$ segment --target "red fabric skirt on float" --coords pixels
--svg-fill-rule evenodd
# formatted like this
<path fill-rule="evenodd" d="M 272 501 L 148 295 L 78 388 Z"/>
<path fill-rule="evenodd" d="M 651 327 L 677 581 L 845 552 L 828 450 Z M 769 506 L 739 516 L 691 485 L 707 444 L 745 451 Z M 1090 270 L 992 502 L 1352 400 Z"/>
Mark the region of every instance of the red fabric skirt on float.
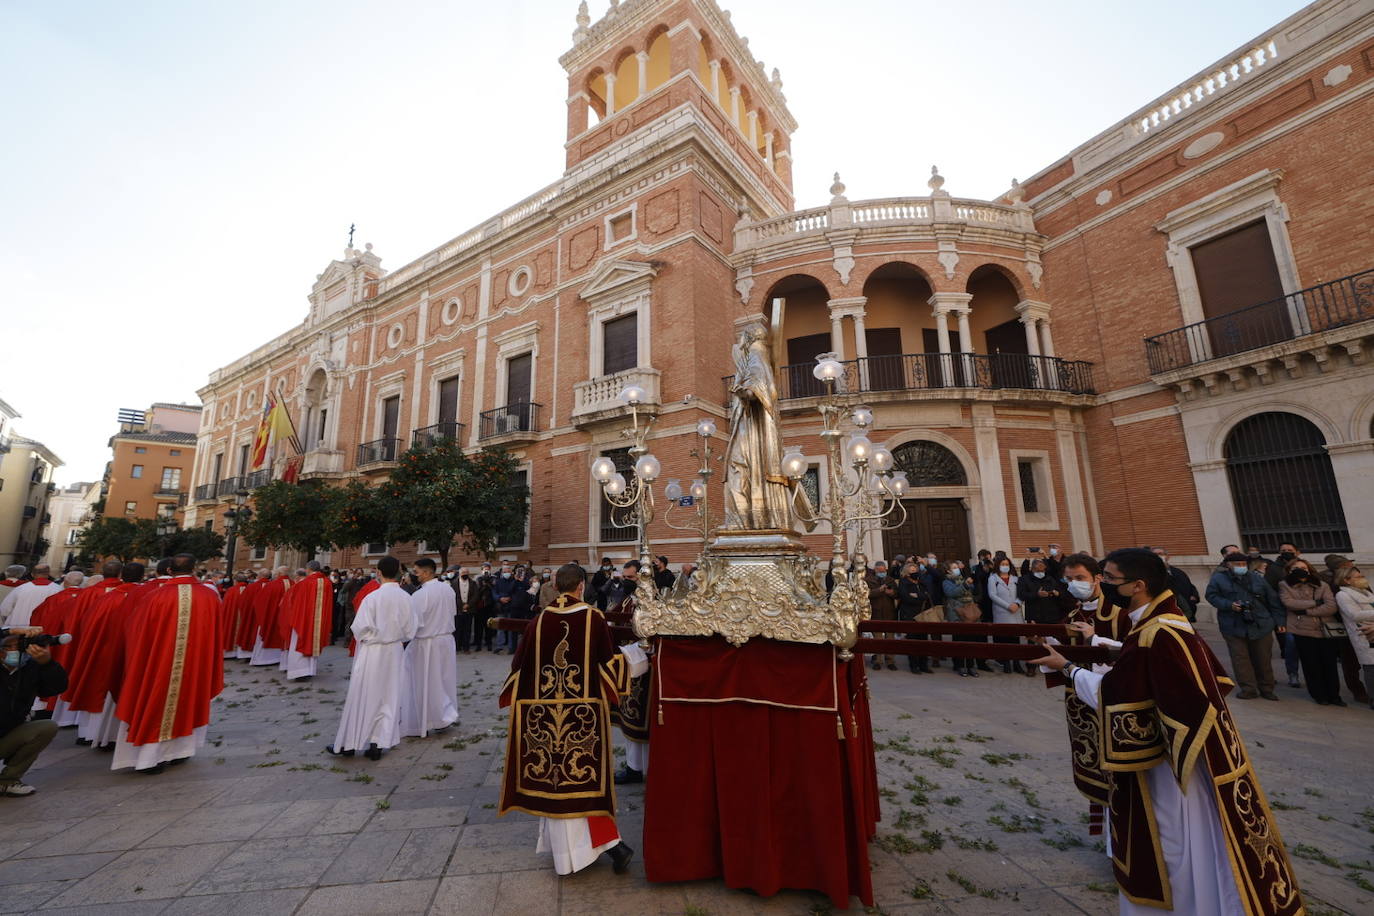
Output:
<path fill-rule="evenodd" d="M 841 663 L 833 647 L 754 639 L 735 649 L 721 637 L 660 639 L 657 643 L 651 698 L 651 765 L 647 779 L 644 842 L 645 876 L 654 883 L 722 878 L 727 886 L 770 896 L 784 889 L 809 889 L 825 893 L 836 907 L 847 908 L 853 895 L 871 907 L 873 897 L 867 844 L 875 834 L 879 808 L 865 672 L 860 656 Z"/>

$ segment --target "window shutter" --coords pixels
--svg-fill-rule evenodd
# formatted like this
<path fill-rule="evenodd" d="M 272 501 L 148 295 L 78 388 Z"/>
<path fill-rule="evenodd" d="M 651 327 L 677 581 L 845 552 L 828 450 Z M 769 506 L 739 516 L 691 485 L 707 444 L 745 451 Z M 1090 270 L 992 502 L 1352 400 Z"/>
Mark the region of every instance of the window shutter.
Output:
<path fill-rule="evenodd" d="M 637 312 L 603 323 L 603 374 L 610 375 L 638 366 L 637 340 Z"/>

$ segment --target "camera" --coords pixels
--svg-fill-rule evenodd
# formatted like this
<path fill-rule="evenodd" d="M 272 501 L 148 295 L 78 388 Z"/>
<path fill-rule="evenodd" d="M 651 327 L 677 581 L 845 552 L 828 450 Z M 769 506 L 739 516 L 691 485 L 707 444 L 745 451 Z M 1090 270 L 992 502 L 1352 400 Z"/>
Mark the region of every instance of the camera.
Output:
<path fill-rule="evenodd" d="M 29 646 L 38 646 L 49 649 L 54 646 L 69 644 L 72 639 L 71 635 L 66 633 L 58 635 L 48 634 L 42 634 L 34 636 L 19 636 L 16 648 L 23 653 Z"/>

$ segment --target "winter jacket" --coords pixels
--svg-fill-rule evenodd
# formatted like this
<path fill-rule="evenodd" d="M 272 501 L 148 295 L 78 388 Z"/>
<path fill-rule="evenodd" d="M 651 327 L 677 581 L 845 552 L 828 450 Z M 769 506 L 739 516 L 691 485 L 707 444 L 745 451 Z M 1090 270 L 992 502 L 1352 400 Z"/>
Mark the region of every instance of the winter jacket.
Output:
<path fill-rule="evenodd" d="M 1206 600 L 1216 609 L 1219 628 L 1223 635 L 1249 639 L 1258 639 L 1272 632 L 1282 618 L 1281 606 L 1277 594 L 1259 574 L 1247 571 L 1243 576 L 1237 576 L 1228 569 L 1213 574 L 1206 589 Z M 1248 611 L 1235 611 L 1232 605 L 1237 602 L 1248 603 Z"/>
<path fill-rule="evenodd" d="M 1287 612 L 1287 631 L 1297 636 L 1316 638 L 1326 638 L 1322 623 L 1339 623 L 1339 609 L 1329 586 L 1322 581 L 1315 584 L 1305 582 L 1295 585 L 1283 580 L 1279 586 L 1280 599 Z"/>

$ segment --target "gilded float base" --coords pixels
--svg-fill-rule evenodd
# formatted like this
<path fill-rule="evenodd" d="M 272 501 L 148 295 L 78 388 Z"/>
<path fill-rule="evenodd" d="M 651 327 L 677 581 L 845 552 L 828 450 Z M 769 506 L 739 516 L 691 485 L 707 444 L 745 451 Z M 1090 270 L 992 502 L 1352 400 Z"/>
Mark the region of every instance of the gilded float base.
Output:
<path fill-rule="evenodd" d="M 770 531 L 719 531 L 708 547 L 691 584 L 680 577 L 674 587 L 661 595 L 640 595 L 633 625 L 640 637 L 720 635 L 736 647 L 755 637 L 805 643 L 829 643 L 846 650 L 857 640 L 857 625 L 868 609 L 867 586 L 861 579 L 851 584 L 843 571 L 836 573 L 834 589 L 827 598 L 824 580 L 826 566 L 806 552 L 794 532 Z"/>

